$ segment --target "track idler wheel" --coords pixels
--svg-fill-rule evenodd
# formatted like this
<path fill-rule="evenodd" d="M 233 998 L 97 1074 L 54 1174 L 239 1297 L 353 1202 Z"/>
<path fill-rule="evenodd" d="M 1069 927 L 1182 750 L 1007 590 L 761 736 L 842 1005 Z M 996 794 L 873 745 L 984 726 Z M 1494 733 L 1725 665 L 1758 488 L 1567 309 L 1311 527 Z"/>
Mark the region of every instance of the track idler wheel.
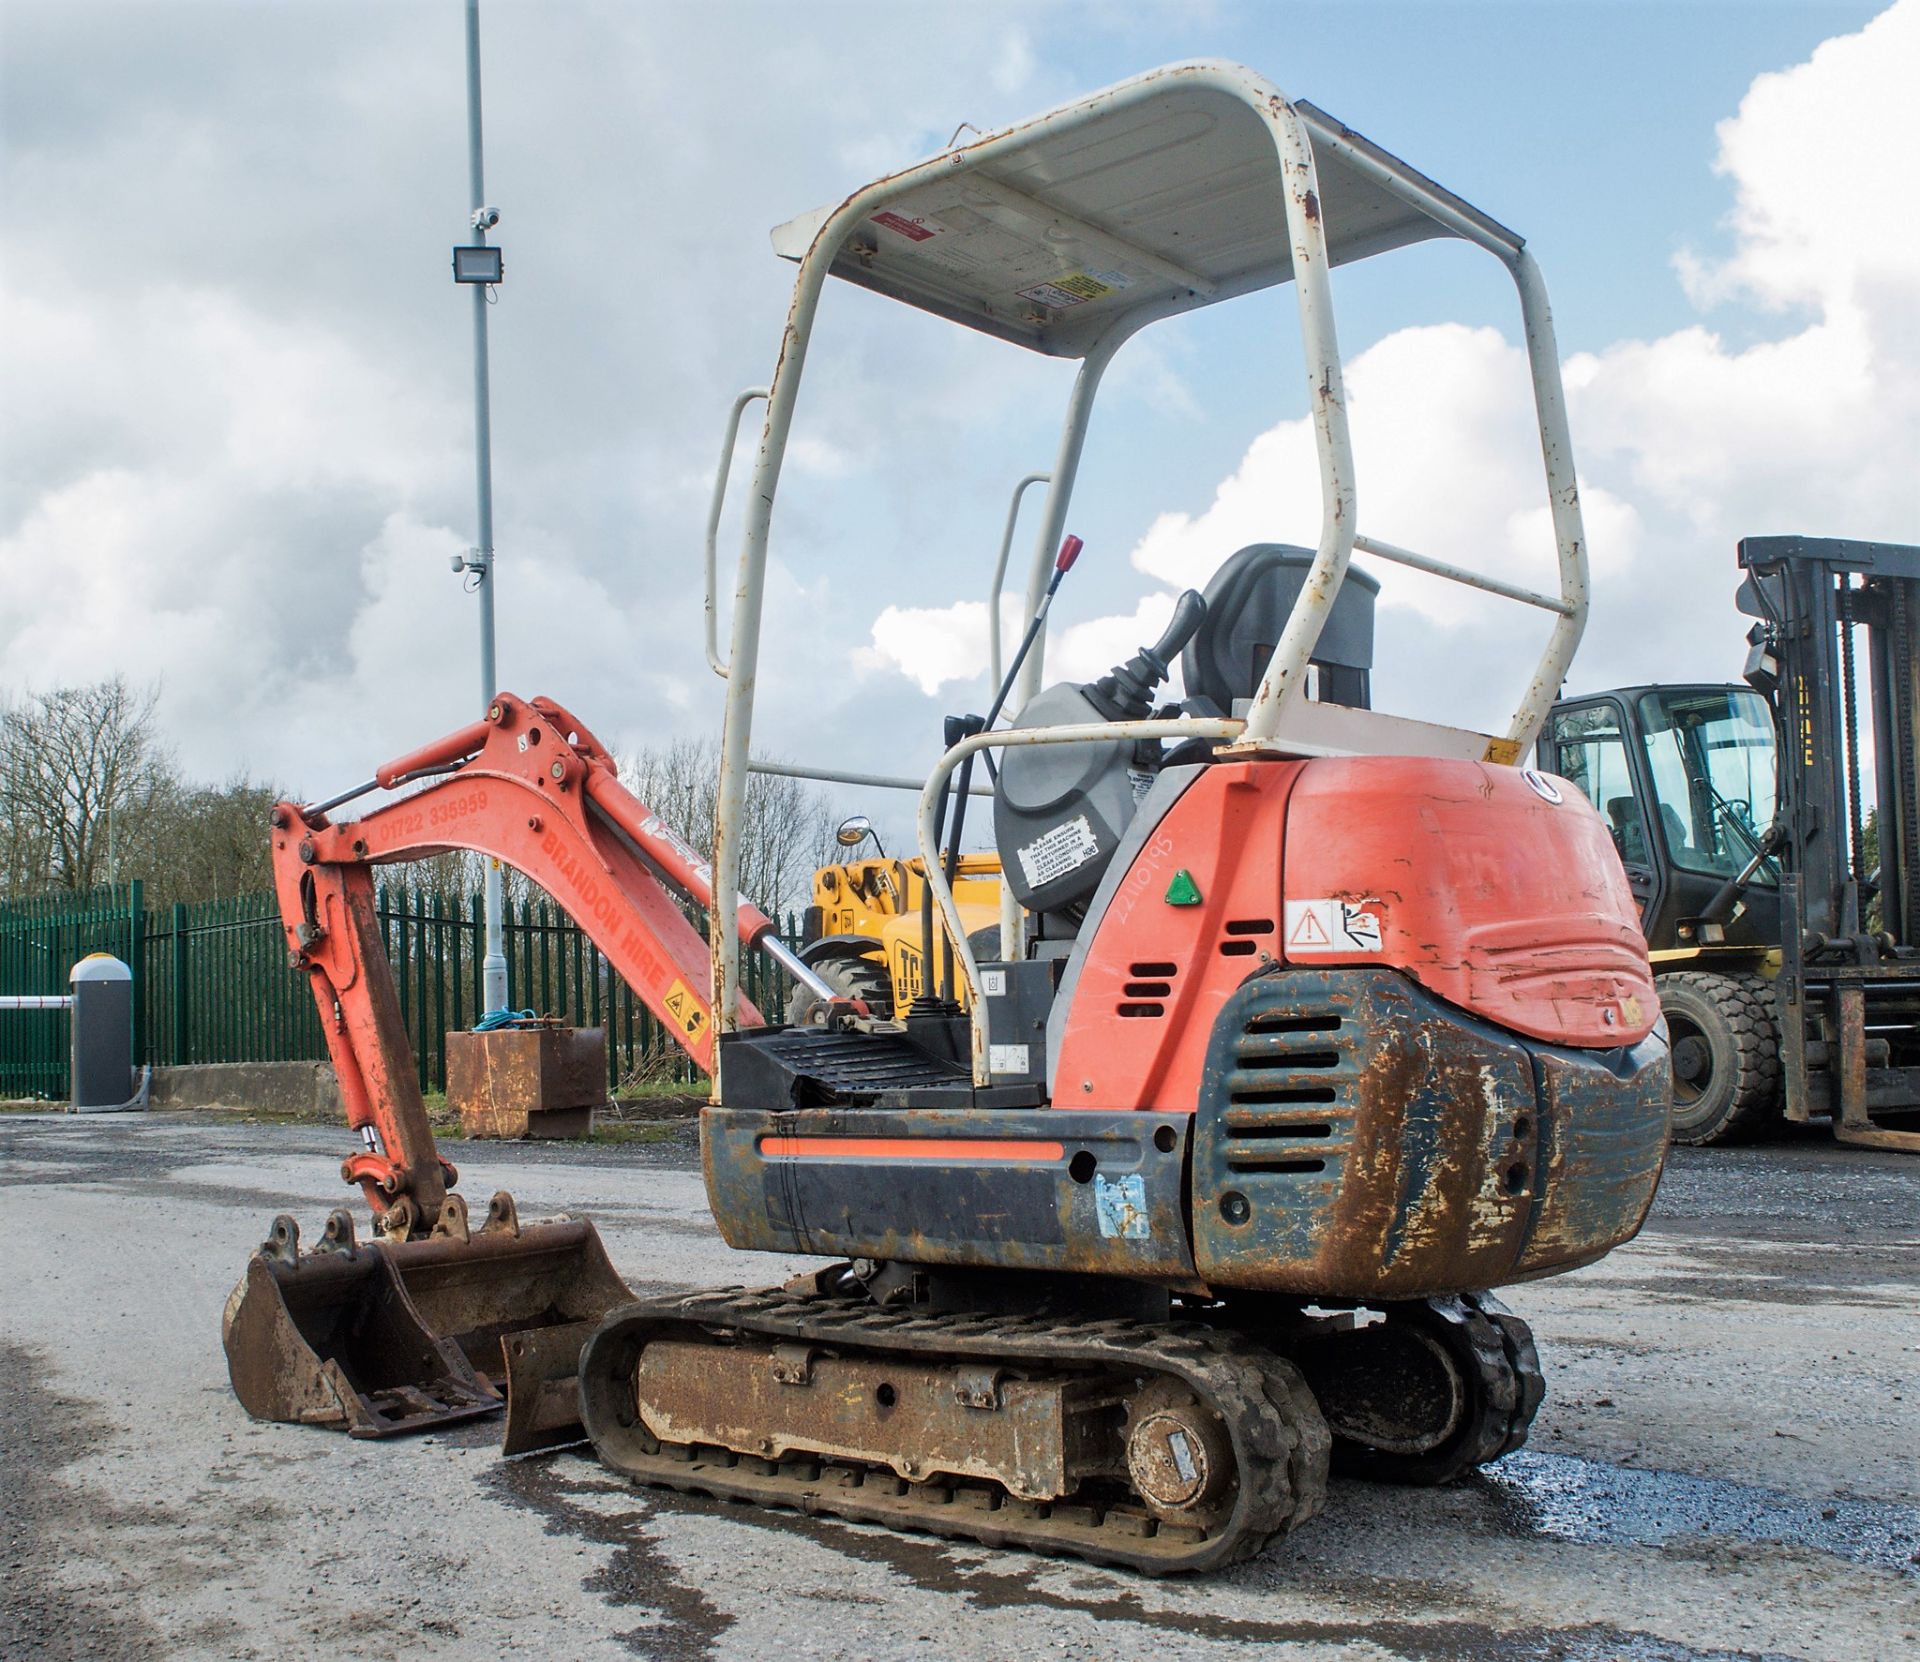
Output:
<path fill-rule="evenodd" d="M 1545 1390 L 1530 1329 L 1489 1294 L 1478 1293 L 1392 1306 L 1380 1322 L 1307 1340 L 1295 1353 L 1333 1433 L 1333 1466 L 1336 1471 L 1377 1481 L 1411 1485 L 1441 1485 L 1522 1446 Z"/>
<path fill-rule="evenodd" d="M 1163 1378 L 1150 1381 L 1129 1404 L 1125 1459 L 1131 1483 L 1150 1515 L 1161 1521 L 1209 1531 L 1230 1513 L 1236 1484 L 1231 1436 L 1222 1419 L 1190 1389 L 1176 1380 Z"/>

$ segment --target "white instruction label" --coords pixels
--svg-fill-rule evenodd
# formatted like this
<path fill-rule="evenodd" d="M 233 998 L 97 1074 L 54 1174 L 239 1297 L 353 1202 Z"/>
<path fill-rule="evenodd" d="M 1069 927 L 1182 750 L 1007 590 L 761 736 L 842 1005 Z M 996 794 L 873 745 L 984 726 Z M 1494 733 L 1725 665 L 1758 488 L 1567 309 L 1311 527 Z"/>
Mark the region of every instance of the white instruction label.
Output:
<path fill-rule="evenodd" d="M 1028 886 L 1036 890 L 1069 873 L 1099 855 L 1099 844 L 1085 813 L 1055 827 L 1034 841 L 1018 849 L 1018 855 Z"/>
<path fill-rule="evenodd" d="M 1378 953 L 1382 950 L 1381 926 L 1377 912 L 1368 909 L 1368 904 L 1328 898 L 1285 902 L 1283 939 L 1285 954 L 1291 958 L 1314 954 Z"/>
<path fill-rule="evenodd" d="M 1004 996 L 1007 990 L 1006 986 L 1007 972 L 1003 970 L 983 970 L 980 975 L 983 994 L 994 997 Z"/>
<path fill-rule="evenodd" d="M 990 1072 L 994 1074 L 1025 1073 L 1029 1068 L 1029 1046 L 1024 1044 L 990 1044 Z"/>

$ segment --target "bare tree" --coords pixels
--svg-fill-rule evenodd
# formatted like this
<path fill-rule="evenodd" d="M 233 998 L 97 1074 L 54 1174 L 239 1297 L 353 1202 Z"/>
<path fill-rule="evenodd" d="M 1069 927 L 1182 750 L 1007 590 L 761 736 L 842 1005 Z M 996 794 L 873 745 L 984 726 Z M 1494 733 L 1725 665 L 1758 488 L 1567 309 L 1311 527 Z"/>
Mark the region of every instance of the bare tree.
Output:
<path fill-rule="evenodd" d="M 239 776 L 220 786 L 191 785 L 172 780 L 155 795 L 133 836 L 119 850 L 120 869 L 145 880 L 147 902 L 152 906 L 226 898 L 273 887 L 268 825 L 271 808 L 284 794 L 278 787 Z"/>
<path fill-rule="evenodd" d="M 756 773 L 749 776 L 741 836 L 741 887 L 743 894 L 774 916 L 807 904 L 814 869 L 839 857 L 834 839 L 835 819 L 826 796 L 797 779 Z M 668 825 L 706 858 L 711 858 L 719 771 L 719 743 L 679 740 L 663 748 L 641 751 L 621 762 L 622 780 Z"/>
<path fill-rule="evenodd" d="M 5 892 L 12 894 L 88 889 L 110 878 L 111 853 L 133 848 L 156 802 L 173 786 L 173 767 L 154 730 L 155 686 L 133 687 L 119 676 L 99 682 L 0 700 L 0 850 L 6 858 Z"/>

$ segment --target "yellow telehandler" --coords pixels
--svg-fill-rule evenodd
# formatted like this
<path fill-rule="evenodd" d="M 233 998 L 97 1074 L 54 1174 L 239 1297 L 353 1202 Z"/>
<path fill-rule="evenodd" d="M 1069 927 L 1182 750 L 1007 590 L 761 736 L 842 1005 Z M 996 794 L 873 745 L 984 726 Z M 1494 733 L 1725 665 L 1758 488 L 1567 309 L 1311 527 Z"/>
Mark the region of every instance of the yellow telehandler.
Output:
<path fill-rule="evenodd" d="M 904 1018 L 915 999 L 924 995 L 955 997 L 963 1008 L 969 1003 L 964 981 L 958 981 L 943 949 L 948 941 L 944 925 L 935 917 L 937 946 L 931 986 L 926 971 L 922 921 L 933 905 L 923 860 L 888 857 L 868 817 L 854 816 L 841 823 L 835 835 L 841 846 L 855 850 L 871 840 L 877 855 L 821 867 L 814 872 L 812 900 L 804 915 L 801 956 L 837 993 L 864 1001 L 875 1016 Z M 961 855 L 953 882 L 954 897 L 976 958 L 998 956 L 1002 864 L 994 853 Z M 788 1005 L 788 1022 L 802 1026 L 818 996 L 803 984 L 797 984 Z"/>

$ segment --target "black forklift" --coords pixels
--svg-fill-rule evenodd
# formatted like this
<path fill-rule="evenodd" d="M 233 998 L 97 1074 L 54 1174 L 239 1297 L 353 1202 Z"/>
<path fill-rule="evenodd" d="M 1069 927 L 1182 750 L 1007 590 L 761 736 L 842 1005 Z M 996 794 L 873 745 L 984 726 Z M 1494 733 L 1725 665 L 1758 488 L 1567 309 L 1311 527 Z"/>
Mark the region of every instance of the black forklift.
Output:
<path fill-rule="evenodd" d="M 1540 765 L 1576 783 L 1607 820 L 1642 916 L 1674 1048 L 1674 1140 L 1699 1145 L 1752 1139 L 1779 1122 L 1828 1117 L 1840 1142 L 1920 1152 L 1920 790 L 1916 783 L 1916 728 L 1920 726 L 1920 546 L 1795 536 L 1744 538 L 1737 606 L 1754 619 L 1744 685 L 1659 685 L 1624 688 L 1556 703 L 1539 744 Z"/>

